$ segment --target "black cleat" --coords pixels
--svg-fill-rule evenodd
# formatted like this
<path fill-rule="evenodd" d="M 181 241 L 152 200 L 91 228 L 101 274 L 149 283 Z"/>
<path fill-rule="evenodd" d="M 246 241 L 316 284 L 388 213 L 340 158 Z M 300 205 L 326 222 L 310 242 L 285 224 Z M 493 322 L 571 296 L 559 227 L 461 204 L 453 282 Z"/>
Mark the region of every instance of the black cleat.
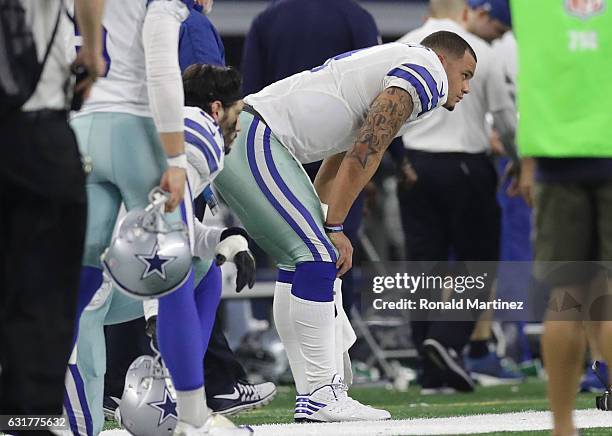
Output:
<path fill-rule="evenodd" d="M 433 339 L 426 339 L 423 344 L 423 351 L 430 361 L 434 363 L 437 367 L 443 371 L 445 380 L 448 386 L 462 392 L 472 392 L 474 389 L 474 381 L 464 367 L 460 357 L 453 349 L 445 347 L 437 341 Z"/>
<path fill-rule="evenodd" d="M 113 396 L 109 396 L 105 395 L 103 398 L 103 410 L 104 416 L 106 421 L 113 420 L 115 419 L 115 412 L 118 407 L 120 403 L 120 399 Z"/>
<path fill-rule="evenodd" d="M 220 394 L 208 397 L 207 404 L 214 412 L 222 415 L 229 416 L 245 411 L 261 407 L 270 403 L 276 395 L 277 391 L 274 383 L 269 382 L 258 384 L 252 384 L 244 382 L 237 382 L 234 386 L 232 392 L 225 394 Z"/>

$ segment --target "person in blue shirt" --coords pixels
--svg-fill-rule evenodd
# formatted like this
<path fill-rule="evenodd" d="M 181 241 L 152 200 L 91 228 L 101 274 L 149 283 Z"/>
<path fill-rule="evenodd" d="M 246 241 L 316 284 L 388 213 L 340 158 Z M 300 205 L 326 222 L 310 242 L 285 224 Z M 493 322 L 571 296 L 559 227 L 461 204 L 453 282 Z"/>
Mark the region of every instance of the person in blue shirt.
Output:
<path fill-rule="evenodd" d="M 206 15 L 212 6 L 212 0 L 182 0 L 190 11 L 188 18 L 181 25 L 179 36 L 179 62 L 182 73 L 190 65 L 198 63 L 225 66 L 225 50 L 220 36 L 216 29 L 210 20 Z"/>
<path fill-rule="evenodd" d="M 326 60 L 338 54 L 379 44 L 381 41 L 376 24 L 371 14 L 352 0 L 273 0 L 268 8 L 254 19 L 245 41 L 242 63 L 243 85 L 243 95 L 255 93 L 270 84 L 294 74 L 320 65 Z"/>

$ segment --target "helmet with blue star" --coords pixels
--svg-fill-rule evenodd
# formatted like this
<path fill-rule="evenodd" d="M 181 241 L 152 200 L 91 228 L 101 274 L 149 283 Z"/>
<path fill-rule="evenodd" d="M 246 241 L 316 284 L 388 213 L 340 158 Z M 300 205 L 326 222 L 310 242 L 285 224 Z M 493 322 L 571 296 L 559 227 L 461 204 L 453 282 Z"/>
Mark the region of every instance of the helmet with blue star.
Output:
<path fill-rule="evenodd" d="M 102 256 L 102 264 L 106 274 L 116 287 L 130 296 L 141 299 L 159 298 L 172 292 L 182 285 L 190 275 L 192 264 L 192 255 L 187 228 L 181 219 L 173 222 L 162 212 L 167 196 L 159 189 L 154 189 L 149 196 L 151 203 L 144 209 L 134 209 L 127 213 L 120 223 L 118 232 Z"/>
<path fill-rule="evenodd" d="M 137 358 L 130 366 L 126 375 L 124 391 L 117 411 L 116 417 L 122 426 L 135 436 L 165 436 L 172 435 L 177 422 L 176 395 L 167 371 L 158 355 L 154 357 L 144 355 Z"/>

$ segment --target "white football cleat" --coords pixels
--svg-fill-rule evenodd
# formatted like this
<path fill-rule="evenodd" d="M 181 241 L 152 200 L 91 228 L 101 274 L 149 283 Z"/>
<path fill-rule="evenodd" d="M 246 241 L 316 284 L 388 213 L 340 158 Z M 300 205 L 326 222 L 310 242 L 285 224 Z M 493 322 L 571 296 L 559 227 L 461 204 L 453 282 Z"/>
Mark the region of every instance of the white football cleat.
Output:
<path fill-rule="evenodd" d="M 391 415 L 388 411 L 374 408 L 368 405 L 364 405 L 348 396 L 348 388 L 340 376 L 336 374 L 329 385 L 325 385 L 312 392 L 308 399 L 308 405 L 304 408 L 304 403 L 303 396 L 300 396 L 300 408 L 298 409 L 296 401 L 296 412 L 294 416 L 297 421 L 332 422 L 357 421 L 377 421 L 390 419 Z"/>
<path fill-rule="evenodd" d="M 182 421 L 178 421 L 173 433 L 173 436 L 248 436 L 253 434 L 253 430 L 249 426 L 239 427 L 235 426 L 230 420 L 219 415 L 213 414 L 207 419 L 205 424 L 201 427 L 197 427 Z"/>
<path fill-rule="evenodd" d="M 294 422 L 308 422 L 309 418 L 313 411 L 309 407 L 309 394 L 304 395 L 300 395 L 296 395 L 296 400 L 294 414 Z"/>

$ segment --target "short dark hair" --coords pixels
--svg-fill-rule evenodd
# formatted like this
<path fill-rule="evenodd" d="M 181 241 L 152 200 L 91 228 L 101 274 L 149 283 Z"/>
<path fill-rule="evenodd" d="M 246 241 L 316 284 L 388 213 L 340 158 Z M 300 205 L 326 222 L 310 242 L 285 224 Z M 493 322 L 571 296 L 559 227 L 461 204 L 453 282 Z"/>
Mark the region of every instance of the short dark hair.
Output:
<path fill-rule="evenodd" d="M 477 63 L 477 56 L 473 49 L 468 42 L 456 33 L 448 31 L 437 31 L 427 36 L 421 41 L 421 45 L 428 47 L 435 51 L 442 51 L 459 58 L 463 57 L 466 51 L 468 51 Z"/>
<path fill-rule="evenodd" d="M 199 107 L 209 113 L 211 103 L 217 100 L 221 101 L 223 107 L 229 107 L 237 101 L 241 99 L 241 86 L 242 82 L 240 73 L 234 67 L 224 67 L 206 64 L 193 64 L 187 68 L 183 74 L 183 83 L 186 106 L 194 106 Z"/>

